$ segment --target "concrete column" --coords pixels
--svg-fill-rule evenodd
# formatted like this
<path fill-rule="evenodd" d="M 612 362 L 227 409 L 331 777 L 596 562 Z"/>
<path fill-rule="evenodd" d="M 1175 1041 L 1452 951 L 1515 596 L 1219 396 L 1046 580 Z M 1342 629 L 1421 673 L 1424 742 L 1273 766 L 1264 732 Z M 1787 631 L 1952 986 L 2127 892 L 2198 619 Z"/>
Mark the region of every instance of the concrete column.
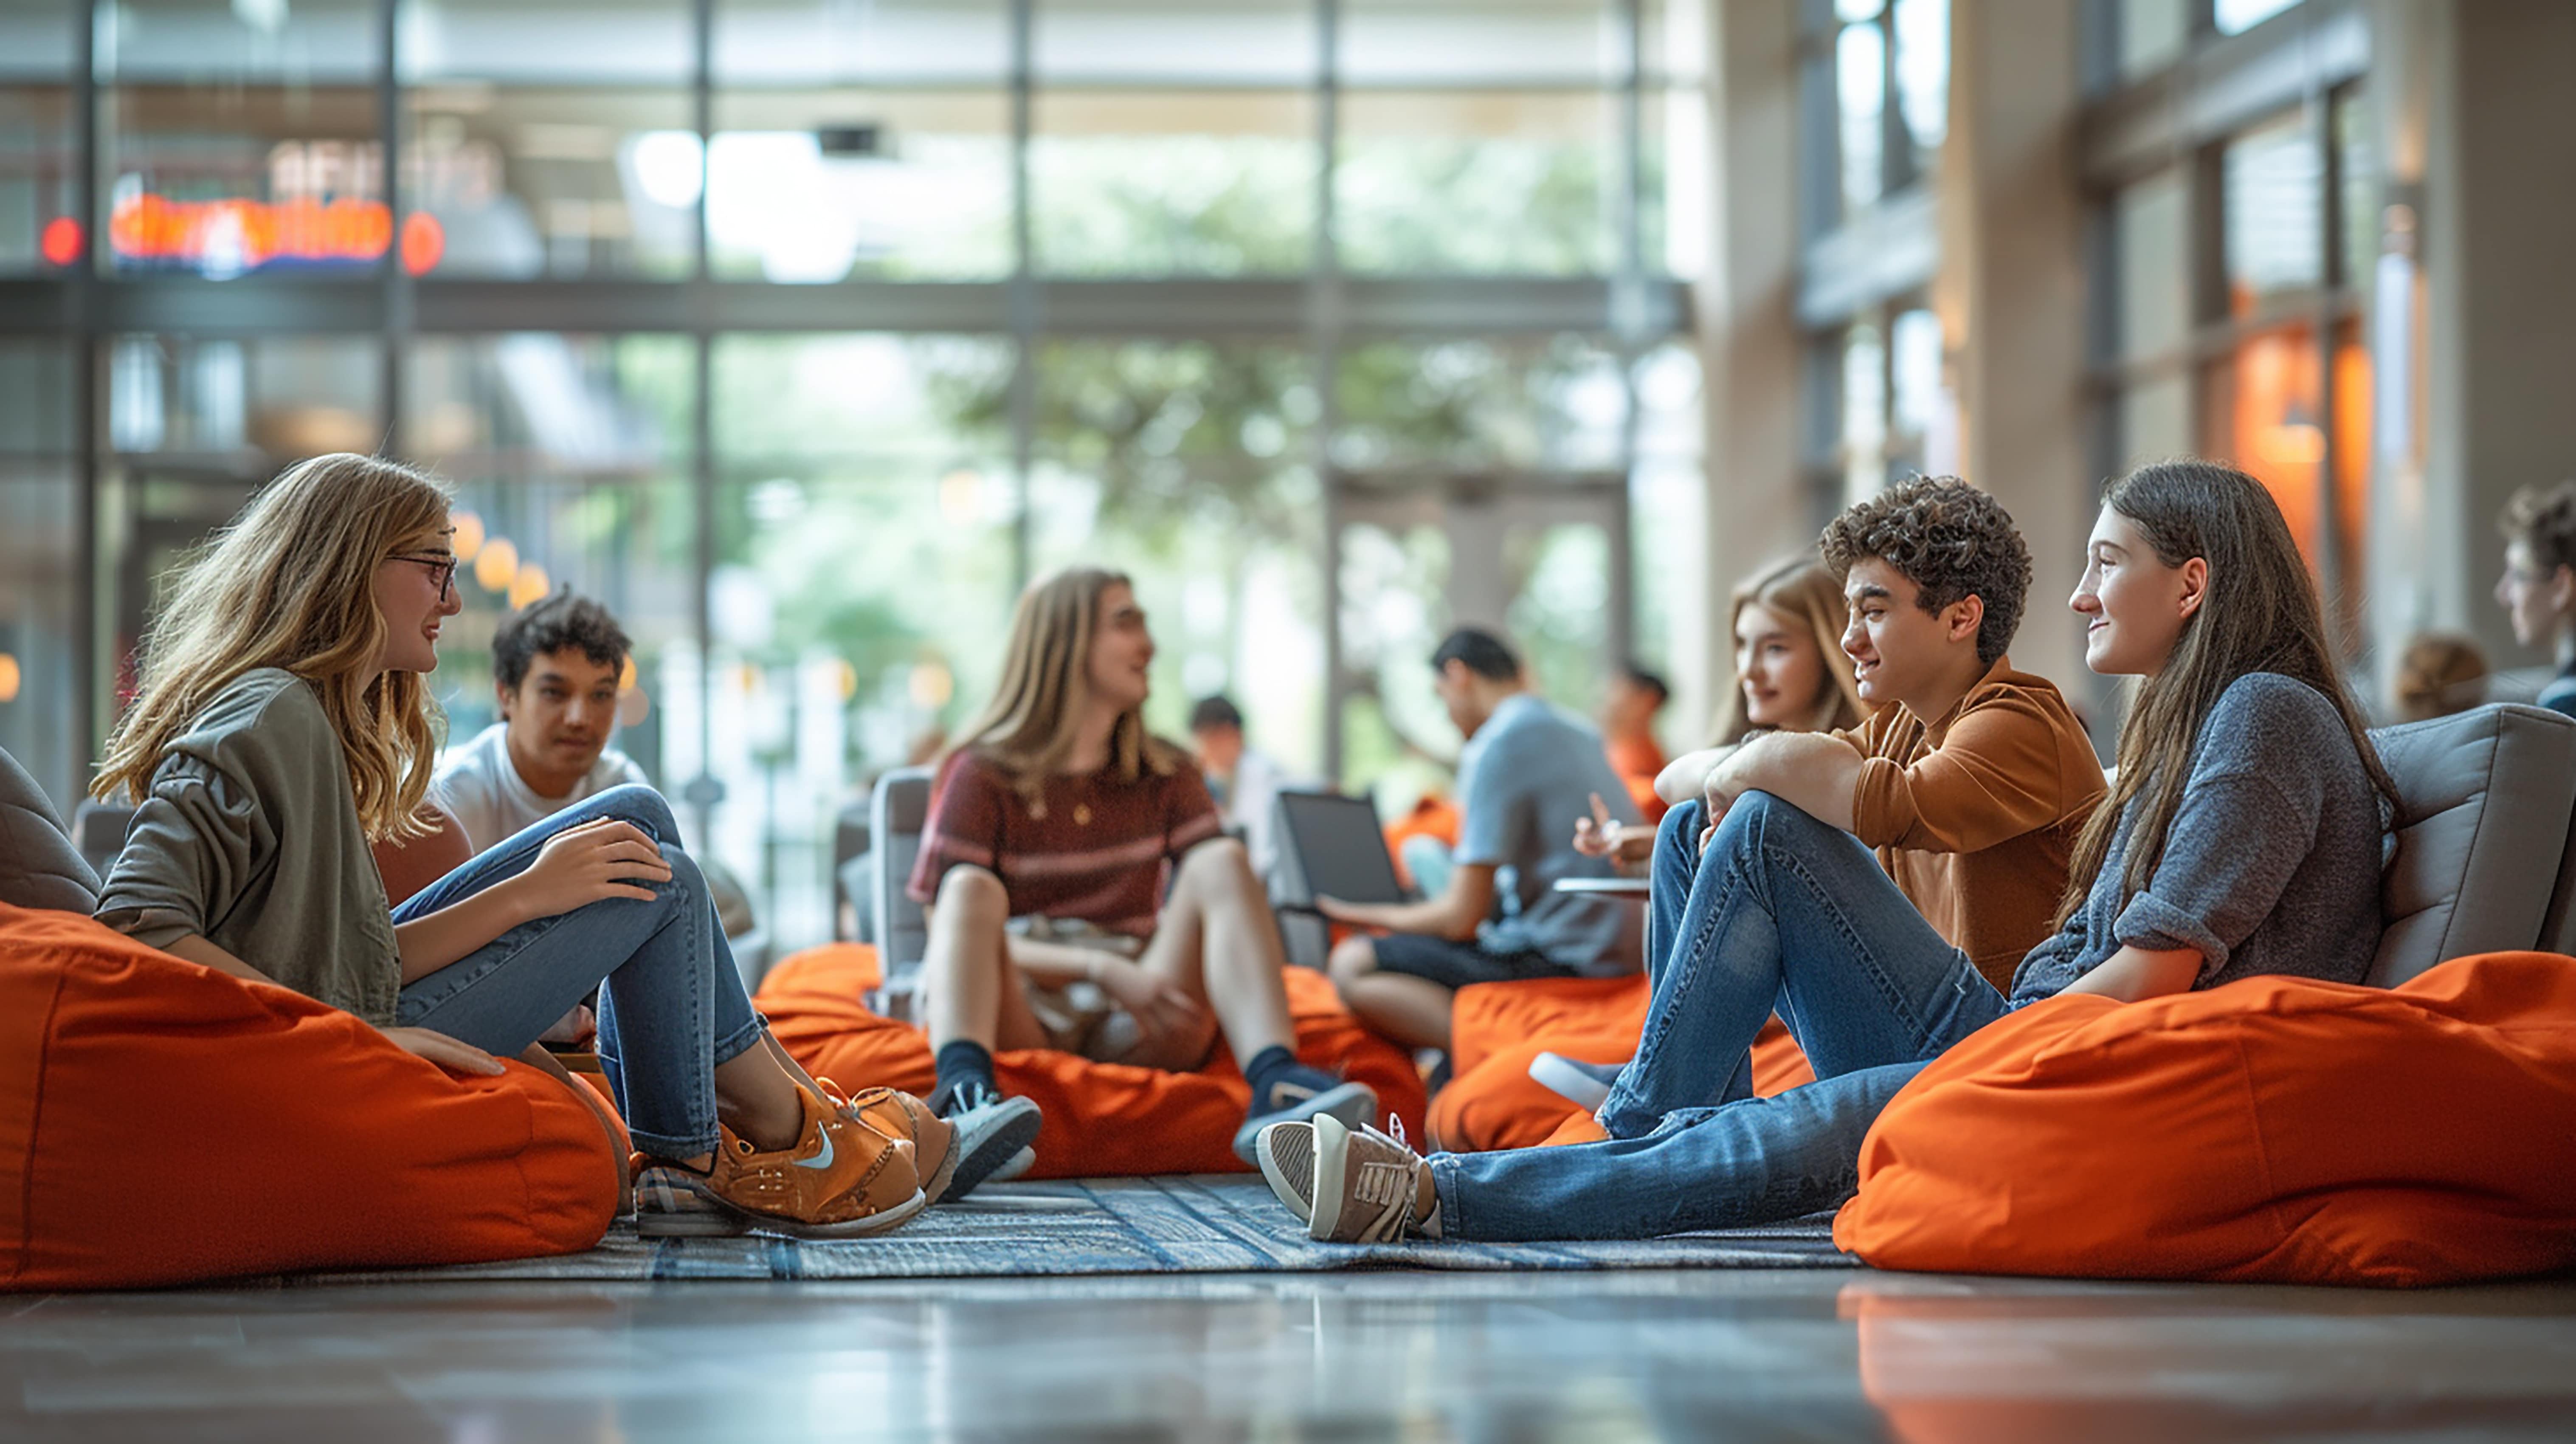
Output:
<path fill-rule="evenodd" d="M 1693 294 L 1707 418 L 1705 549 L 1695 604 L 1675 607 L 1672 666 L 1683 720 L 1676 732 L 1693 746 L 1733 680 L 1727 610 L 1732 587 L 1768 559 L 1814 540 L 1814 528 L 1799 473 L 1801 354 L 1794 304 L 1798 249 L 1795 157 L 1798 92 L 1795 0 L 1730 0 L 1710 7 L 1711 250 Z"/>
<path fill-rule="evenodd" d="M 2476 636 L 2499 668 L 2544 664 L 2547 658 L 2515 648 L 2505 619 L 2488 596 L 2502 563 L 2495 518 L 2515 488 L 2576 475 L 2576 405 L 2569 400 L 2569 359 L 2576 354 L 2576 290 L 2566 275 L 2576 244 L 2576 93 L 2565 67 L 2576 51 L 2576 7 L 2561 0 L 2431 0 L 2411 36 L 2425 71 L 2420 87 L 2387 86 L 2408 100 L 2420 95 L 2421 116 L 2399 113 L 2392 162 L 2393 199 L 2419 193 L 2424 302 L 2425 437 L 2420 498 L 2405 498 L 2403 469 L 2384 466 L 2395 500 L 2417 500 L 2421 525 L 2401 527 L 2375 508 L 2372 585 L 2404 598 L 2375 612 L 2384 652 L 2403 643 L 2399 625 L 2462 628 Z M 2373 86 L 2398 78 L 2410 56 L 2378 47 Z M 2405 171 L 2409 124 L 2422 130 L 2420 187 Z"/>
<path fill-rule="evenodd" d="M 2083 664 L 2081 632 L 2065 606 L 2096 509 L 2085 376 L 2085 212 L 2075 181 L 2072 147 L 2078 96 L 2077 6 L 2045 0 L 1952 0 L 1950 121 L 1935 180 L 1943 249 L 1934 298 L 1959 398 L 1965 476 L 2003 501 L 2027 539 L 2034 561 L 2034 579 L 2013 655 L 2016 665 L 2056 681 L 2071 699 L 2098 704 L 2108 696 Z"/>

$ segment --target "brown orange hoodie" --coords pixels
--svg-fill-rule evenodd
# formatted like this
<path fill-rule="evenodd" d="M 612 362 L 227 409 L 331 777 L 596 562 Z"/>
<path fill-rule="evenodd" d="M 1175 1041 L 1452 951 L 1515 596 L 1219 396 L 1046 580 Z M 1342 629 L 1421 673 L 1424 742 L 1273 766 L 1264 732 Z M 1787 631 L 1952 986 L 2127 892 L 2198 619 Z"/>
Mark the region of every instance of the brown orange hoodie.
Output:
<path fill-rule="evenodd" d="M 2000 990 L 2009 992 L 2013 970 L 2028 950 L 2050 936 L 2076 836 L 2106 791 L 2101 764 L 2059 690 L 2045 678 L 2017 672 L 2007 657 L 1998 659 L 1947 715 L 1928 725 L 1900 704 L 1883 708 L 1860 726 L 1837 734 L 1865 756 L 1853 797 L 1854 832 L 1929 921 Z"/>

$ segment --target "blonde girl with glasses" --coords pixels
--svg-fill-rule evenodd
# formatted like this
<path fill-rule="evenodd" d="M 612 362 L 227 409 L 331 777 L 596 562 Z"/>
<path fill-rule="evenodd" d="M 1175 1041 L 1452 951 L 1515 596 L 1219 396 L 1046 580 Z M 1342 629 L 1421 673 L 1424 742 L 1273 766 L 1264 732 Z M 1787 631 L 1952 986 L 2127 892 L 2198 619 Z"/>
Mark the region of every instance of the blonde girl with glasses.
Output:
<path fill-rule="evenodd" d="M 448 494 L 427 476 L 383 459 L 341 453 L 292 465 L 176 571 L 141 653 L 139 694 L 113 735 L 94 795 L 131 798 L 139 809 L 97 907 L 101 921 L 176 956 L 256 983 L 281 985 L 362 1018 L 394 1045 L 454 1073 L 494 1073 L 595 988 L 601 993 L 601 1063 L 647 1165 L 638 1185 L 638 1230 L 648 1235 L 735 1233 L 755 1227 L 819 1238 L 875 1233 L 911 1218 L 954 1171 L 949 1130 L 910 1100 L 880 1092 L 849 1100 L 797 1070 L 751 1008 L 702 879 L 661 797 L 638 785 L 608 790 L 484 851 L 398 908 L 389 908 L 371 844 L 423 836 L 437 730 L 426 682 L 443 622 L 458 612 Z"/>

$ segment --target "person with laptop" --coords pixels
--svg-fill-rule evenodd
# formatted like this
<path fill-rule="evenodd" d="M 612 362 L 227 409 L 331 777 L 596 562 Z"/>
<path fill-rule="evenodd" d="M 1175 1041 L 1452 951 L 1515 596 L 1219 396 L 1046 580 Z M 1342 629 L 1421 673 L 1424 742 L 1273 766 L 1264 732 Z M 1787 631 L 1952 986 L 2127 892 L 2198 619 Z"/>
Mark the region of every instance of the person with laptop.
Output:
<path fill-rule="evenodd" d="M 1448 1049 L 1451 1006 L 1456 989 L 1470 984 L 1550 976 L 1611 976 L 1639 969 L 1641 918 L 1633 903 L 1556 889 L 1558 880 L 1613 877 L 1614 866 L 1573 846 L 1578 822 L 1591 817 L 1594 797 L 1606 798 L 1613 821 L 1639 820 L 1594 728 L 1530 691 L 1519 656 L 1491 632 L 1464 626 L 1445 639 L 1431 657 L 1435 689 L 1466 742 L 1459 762 L 1460 840 L 1445 887 L 1424 902 L 1368 904 L 1322 895 L 1315 905 L 1328 919 L 1373 931 L 1348 937 L 1333 950 L 1328 968 L 1347 1006 L 1376 1031 L 1409 1047 Z"/>

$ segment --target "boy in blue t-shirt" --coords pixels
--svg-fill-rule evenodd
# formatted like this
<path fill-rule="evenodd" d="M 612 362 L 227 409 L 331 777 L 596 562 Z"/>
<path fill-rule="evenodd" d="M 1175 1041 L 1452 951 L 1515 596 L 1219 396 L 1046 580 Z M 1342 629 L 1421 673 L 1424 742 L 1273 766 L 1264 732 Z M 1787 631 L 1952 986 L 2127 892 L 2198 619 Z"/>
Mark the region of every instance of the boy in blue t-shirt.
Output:
<path fill-rule="evenodd" d="M 1606 800 L 1616 821 L 1638 820 L 1597 730 L 1528 690 L 1519 658 L 1501 640 L 1480 629 L 1462 628 L 1445 639 L 1431 658 L 1437 692 L 1467 742 L 1459 764 L 1460 840 L 1444 887 L 1421 903 L 1364 905 L 1319 897 L 1317 908 L 1336 921 L 1385 931 L 1348 938 L 1332 952 L 1329 969 L 1347 1006 L 1377 1032 L 1412 1047 L 1448 1048 L 1451 999 L 1458 988 L 1474 983 L 1554 976 L 1607 976 L 1638 970 L 1644 910 L 1626 901 L 1555 890 L 1560 878 L 1612 876 L 1607 860 L 1585 857 L 1572 846 L 1578 820 L 1591 818 L 1594 797 Z"/>

